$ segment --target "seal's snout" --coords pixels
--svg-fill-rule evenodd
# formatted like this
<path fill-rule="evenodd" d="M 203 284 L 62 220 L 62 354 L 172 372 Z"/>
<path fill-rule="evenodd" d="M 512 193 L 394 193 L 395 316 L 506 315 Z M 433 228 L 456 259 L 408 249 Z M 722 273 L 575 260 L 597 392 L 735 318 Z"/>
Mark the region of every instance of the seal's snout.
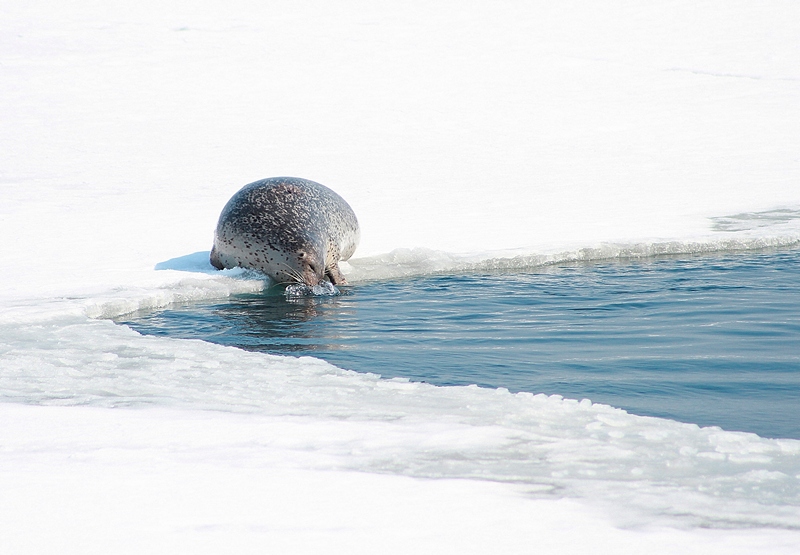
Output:
<path fill-rule="evenodd" d="M 318 259 L 313 254 L 321 251 L 319 249 L 313 250 L 300 252 L 298 257 L 300 262 L 302 282 L 309 287 L 313 287 L 320 284 L 324 280 L 325 272 L 325 265 L 323 260 Z"/>
<path fill-rule="evenodd" d="M 322 281 L 322 277 L 318 273 L 314 271 L 310 268 L 307 268 L 302 274 L 302 283 L 310 287 L 316 286 Z"/>

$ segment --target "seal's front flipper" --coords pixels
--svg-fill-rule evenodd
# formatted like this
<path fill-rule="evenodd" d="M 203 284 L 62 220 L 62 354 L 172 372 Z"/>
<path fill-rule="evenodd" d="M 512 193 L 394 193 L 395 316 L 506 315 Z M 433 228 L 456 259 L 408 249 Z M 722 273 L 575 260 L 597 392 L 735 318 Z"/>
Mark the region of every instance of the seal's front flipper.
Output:
<path fill-rule="evenodd" d="M 338 264 L 334 264 L 326 269 L 325 275 L 328 277 L 332 284 L 337 285 L 347 285 L 347 281 L 339 269 Z"/>

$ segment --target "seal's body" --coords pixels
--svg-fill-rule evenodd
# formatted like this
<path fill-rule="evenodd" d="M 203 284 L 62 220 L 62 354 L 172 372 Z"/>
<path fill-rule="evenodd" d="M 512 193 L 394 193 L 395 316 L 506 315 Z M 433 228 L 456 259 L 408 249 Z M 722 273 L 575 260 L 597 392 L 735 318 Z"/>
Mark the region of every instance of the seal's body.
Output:
<path fill-rule="evenodd" d="M 361 237 L 358 222 L 352 208 L 337 193 L 322 185 L 302 178 L 278 177 L 261 180 L 245 186 L 233 196 L 223 209 L 219 219 L 210 256 L 211 264 L 218 269 L 240 267 L 258 270 L 269 276 L 277 283 L 303 283 L 310 286 L 316 286 L 327 277 L 333 284 L 347 284 L 339 269 L 338 261 L 350 259 Z"/>

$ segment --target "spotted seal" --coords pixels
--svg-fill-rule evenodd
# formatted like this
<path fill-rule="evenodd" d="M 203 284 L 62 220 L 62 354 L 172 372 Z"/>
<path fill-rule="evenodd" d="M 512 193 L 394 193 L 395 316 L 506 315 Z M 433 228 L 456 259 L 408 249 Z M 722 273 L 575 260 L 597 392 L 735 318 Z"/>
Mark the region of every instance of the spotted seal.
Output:
<path fill-rule="evenodd" d="M 348 203 L 334 191 L 316 182 L 295 177 L 277 177 L 265 179 L 246 185 L 231 198 L 222 210 L 218 223 L 210 256 L 210 263 L 218 269 L 240 267 L 258 270 L 266 274 L 278 283 L 302 283 L 312 287 L 321 283 L 326 277 L 335 285 L 347 283 L 338 266 L 339 261 L 349 259 L 358 245 L 360 234 L 357 218 Z"/>

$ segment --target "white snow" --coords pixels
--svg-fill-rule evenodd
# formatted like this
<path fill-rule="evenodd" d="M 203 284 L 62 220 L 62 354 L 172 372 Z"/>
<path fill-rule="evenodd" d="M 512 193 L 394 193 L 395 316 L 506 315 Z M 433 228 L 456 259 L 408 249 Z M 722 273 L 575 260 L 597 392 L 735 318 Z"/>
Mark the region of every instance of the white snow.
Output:
<path fill-rule="evenodd" d="M 352 281 L 481 268 L 513 268 L 564 261 L 798 244 L 800 230 L 800 5 L 793 2 L 520 2 L 430 3 L 218 2 L 56 3 L 9 1 L 0 7 L 0 355 L 0 542 L 4 553 L 210 552 L 351 553 L 797 553 L 800 549 L 800 441 L 777 440 L 633 415 L 589 402 L 467 387 L 438 387 L 347 372 L 312 358 L 279 358 L 198 342 L 141 336 L 104 318 L 142 308 L 261 289 L 265 283 L 245 271 L 215 272 L 206 261 L 217 216 L 230 195 L 246 183 L 268 176 L 297 175 L 329 185 L 351 203 L 362 224 L 362 245 L 344 270 Z"/>

